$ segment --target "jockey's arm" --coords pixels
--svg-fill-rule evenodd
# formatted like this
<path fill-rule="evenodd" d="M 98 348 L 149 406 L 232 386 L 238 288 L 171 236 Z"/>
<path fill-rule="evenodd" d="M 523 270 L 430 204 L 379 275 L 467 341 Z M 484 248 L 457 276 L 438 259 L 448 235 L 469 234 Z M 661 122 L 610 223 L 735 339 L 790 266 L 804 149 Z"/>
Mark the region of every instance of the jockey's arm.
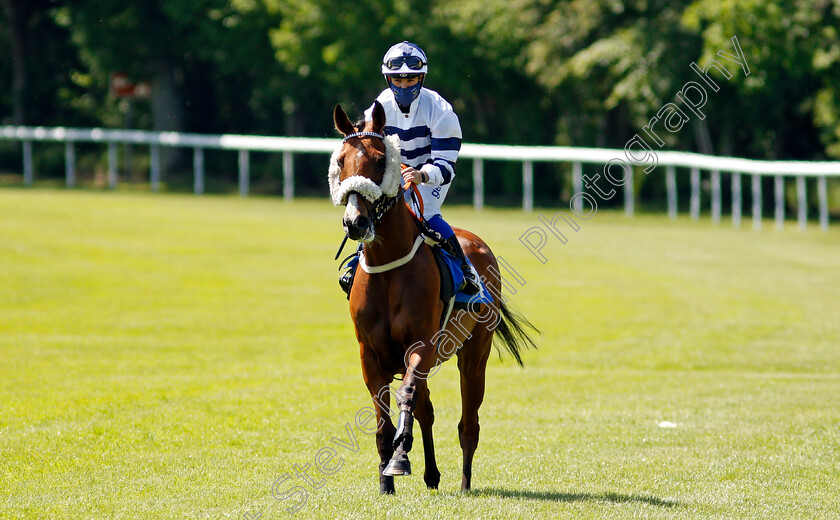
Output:
<path fill-rule="evenodd" d="M 423 184 L 434 187 L 450 183 L 455 175 L 455 165 L 461 145 L 461 128 L 456 114 L 451 109 L 443 112 L 431 128 L 431 162 L 423 165 L 420 170 L 426 174 L 429 179 Z"/>

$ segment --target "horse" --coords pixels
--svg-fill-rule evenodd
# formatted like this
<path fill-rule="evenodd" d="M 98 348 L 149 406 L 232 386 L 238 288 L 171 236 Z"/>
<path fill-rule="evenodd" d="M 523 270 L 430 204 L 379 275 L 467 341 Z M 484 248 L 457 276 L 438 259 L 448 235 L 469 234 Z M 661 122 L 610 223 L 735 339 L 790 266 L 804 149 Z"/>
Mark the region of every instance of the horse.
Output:
<path fill-rule="evenodd" d="M 456 234 L 466 254 L 493 297 L 491 304 L 476 304 L 450 318 L 445 329 L 439 327 L 445 303 L 440 299 L 440 274 L 430 246 L 425 243 L 417 224 L 417 218 L 405 202 L 401 183 L 399 138 L 395 135 L 384 137 L 385 113 L 378 100 L 374 105 L 371 121 L 353 124 L 339 104 L 335 107 L 333 116 L 335 127 L 344 137 L 342 144 L 333 154 L 329 173 L 331 194 L 335 205 L 345 207 L 342 223 L 346 236 L 363 244 L 363 253 L 349 297 L 349 308 L 359 346 L 363 379 L 372 398 L 377 422 L 376 445 L 379 458 L 380 494 L 395 494 L 394 476 L 412 474 L 408 455 L 413 443 L 413 416 L 417 418 L 421 430 L 425 459 L 424 483 L 431 489 L 437 489 L 441 476 L 436 464 L 432 431 L 434 416 L 427 380 L 440 364 L 456 353 L 460 377 L 462 411 L 458 432 L 463 457 L 461 491 L 470 490 L 473 458 L 479 441 L 479 408 L 484 400 L 486 367 L 494 337 L 522 365 L 521 350 L 536 346 L 529 334 L 538 330 L 523 316 L 511 308 L 501 295 L 501 283 L 498 265 L 493 253 L 483 240 L 471 232 L 456 228 Z M 395 394 L 395 402 L 400 413 L 396 428 L 391 420 L 390 385 L 399 373 L 403 380 Z"/>

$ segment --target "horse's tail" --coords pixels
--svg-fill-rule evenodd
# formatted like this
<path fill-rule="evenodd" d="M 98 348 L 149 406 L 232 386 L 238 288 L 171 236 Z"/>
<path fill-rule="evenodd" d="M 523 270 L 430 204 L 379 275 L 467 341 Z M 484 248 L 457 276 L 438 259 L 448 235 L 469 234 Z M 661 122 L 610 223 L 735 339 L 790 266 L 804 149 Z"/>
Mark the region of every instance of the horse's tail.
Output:
<path fill-rule="evenodd" d="M 510 307 L 499 297 L 500 303 L 499 309 L 501 316 L 493 337 L 493 342 L 500 351 L 499 343 L 511 354 L 520 366 L 524 366 L 521 357 L 521 353 L 524 349 L 531 348 L 537 348 L 531 336 L 531 332 L 541 335 L 541 333 L 533 324 L 518 311 Z"/>

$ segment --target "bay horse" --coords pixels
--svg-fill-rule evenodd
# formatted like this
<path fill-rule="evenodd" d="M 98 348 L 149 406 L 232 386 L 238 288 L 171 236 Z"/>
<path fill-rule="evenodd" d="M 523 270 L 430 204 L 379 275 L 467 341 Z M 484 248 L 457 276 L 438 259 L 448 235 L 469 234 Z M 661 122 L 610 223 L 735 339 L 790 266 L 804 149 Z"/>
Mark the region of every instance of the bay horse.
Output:
<path fill-rule="evenodd" d="M 457 428 L 463 456 L 461 490 L 470 490 L 473 458 L 479 439 L 479 409 L 485 393 L 485 371 L 494 334 L 498 334 L 499 342 L 521 364 L 521 349 L 535 346 L 528 332 L 538 330 L 504 301 L 497 261 L 485 242 L 470 231 L 455 229 L 462 247 L 490 293 L 495 296 L 490 304 L 471 304 L 468 312 L 461 311 L 450 319 L 445 329 L 440 329 L 444 303 L 440 298 L 440 274 L 430 246 L 424 242 L 413 213 L 404 202 L 400 171 L 400 141 L 397 135 L 384 136 L 385 114 L 380 102 L 375 102 L 371 121 L 352 124 L 339 104 L 334 111 L 335 128 L 345 136 L 342 144 L 332 156 L 329 176 L 332 201 L 338 206 L 345 206 L 342 223 L 348 237 L 363 244 L 363 251 L 349 298 L 349 307 L 359 345 L 363 379 L 374 401 L 377 423 L 376 444 L 379 455 L 380 494 L 395 494 L 394 476 L 412 474 L 408 455 L 413 443 L 413 416 L 416 415 L 421 430 L 425 457 L 424 481 L 429 488 L 437 489 L 441 475 L 436 465 L 432 432 L 434 412 L 426 380 L 436 367 L 457 352 L 463 414 Z M 397 374 L 403 375 L 402 383 L 394 395 L 399 412 L 397 428 L 390 419 L 390 385 Z"/>

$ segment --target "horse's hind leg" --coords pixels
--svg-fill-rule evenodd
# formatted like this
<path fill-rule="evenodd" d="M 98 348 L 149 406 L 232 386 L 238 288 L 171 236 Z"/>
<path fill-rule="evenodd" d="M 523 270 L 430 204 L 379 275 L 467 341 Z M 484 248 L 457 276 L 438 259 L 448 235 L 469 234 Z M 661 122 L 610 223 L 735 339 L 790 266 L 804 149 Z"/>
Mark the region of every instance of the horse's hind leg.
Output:
<path fill-rule="evenodd" d="M 433 438 L 434 412 L 427 384 L 424 384 L 419 393 L 415 412 L 417 420 L 421 429 L 422 435 L 425 459 L 425 465 L 424 480 L 427 486 L 432 489 L 437 489 L 440 481 L 440 473 L 436 465 Z"/>
<path fill-rule="evenodd" d="M 472 461 L 479 441 L 479 420 L 478 411 L 483 401 L 485 389 L 485 371 L 490 352 L 490 344 L 492 335 L 489 331 L 483 330 L 474 335 L 458 352 L 458 365 L 460 372 L 462 407 L 462 416 L 458 426 L 460 443 L 463 455 L 463 468 L 461 490 L 465 491 L 470 489 L 471 485 Z"/>

